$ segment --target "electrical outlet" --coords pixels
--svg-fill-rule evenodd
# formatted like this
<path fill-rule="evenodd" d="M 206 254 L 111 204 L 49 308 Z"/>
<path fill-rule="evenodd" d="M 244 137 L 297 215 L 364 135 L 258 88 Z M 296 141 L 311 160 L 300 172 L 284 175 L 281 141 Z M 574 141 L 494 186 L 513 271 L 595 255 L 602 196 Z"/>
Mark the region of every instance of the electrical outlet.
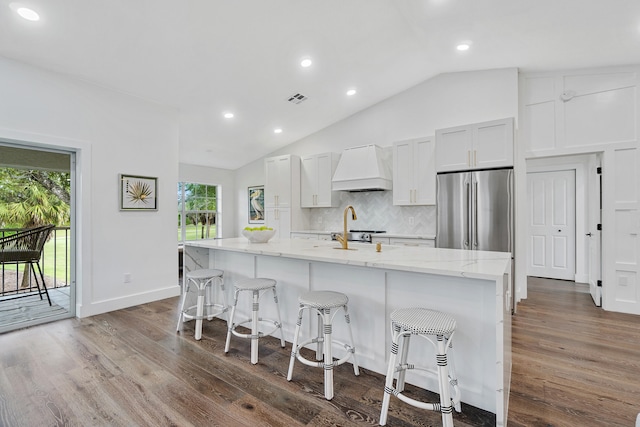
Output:
<path fill-rule="evenodd" d="M 124 283 L 131 283 L 132 279 L 131 273 L 125 273 L 124 276 L 124 280 L 123 278 Z"/>
<path fill-rule="evenodd" d="M 408 219 L 409 225 L 414 225 L 414 217 L 409 217 Z"/>

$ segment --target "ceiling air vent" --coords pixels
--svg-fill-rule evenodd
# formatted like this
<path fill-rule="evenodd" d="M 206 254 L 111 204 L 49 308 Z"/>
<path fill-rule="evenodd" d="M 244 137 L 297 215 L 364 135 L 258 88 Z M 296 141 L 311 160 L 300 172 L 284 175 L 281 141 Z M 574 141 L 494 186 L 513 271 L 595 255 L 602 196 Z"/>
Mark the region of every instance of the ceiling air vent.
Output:
<path fill-rule="evenodd" d="M 288 101 L 294 104 L 299 104 L 304 101 L 308 99 L 308 97 L 303 95 L 299 93 L 296 93 L 288 98 L 287 101 Z"/>

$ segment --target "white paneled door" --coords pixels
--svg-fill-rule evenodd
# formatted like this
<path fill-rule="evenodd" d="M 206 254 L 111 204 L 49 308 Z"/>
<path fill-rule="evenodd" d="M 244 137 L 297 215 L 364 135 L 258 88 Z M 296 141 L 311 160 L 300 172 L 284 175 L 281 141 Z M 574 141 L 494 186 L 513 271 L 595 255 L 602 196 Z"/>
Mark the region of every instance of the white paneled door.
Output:
<path fill-rule="evenodd" d="M 561 171 L 528 173 L 527 177 L 529 208 L 529 244 L 528 275 L 533 276 L 569 280 L 575 280 L 575 170 L 565 170 Z"/>

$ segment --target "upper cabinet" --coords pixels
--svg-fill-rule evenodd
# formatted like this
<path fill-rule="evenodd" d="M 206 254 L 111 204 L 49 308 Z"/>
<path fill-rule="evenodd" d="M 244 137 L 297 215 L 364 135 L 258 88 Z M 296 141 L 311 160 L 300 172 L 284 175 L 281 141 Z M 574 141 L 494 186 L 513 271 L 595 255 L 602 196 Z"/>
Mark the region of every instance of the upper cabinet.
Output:
<path fill-rule="evenodd" d="M 300 165 L 300 161 L 299 157 L 292 155 L 283 155 L 265 159 L 265 208 L 276 207 L 284 208 L 292 206 L 293 192 L 293 184 L 292 179 L 299 183 Z"/>
<path fill-rule="evenodd" d="M 514 123 L 512 117 L 493 121 L 460 126 L 451 128 L 436 130 L 436 172 L 441 172 L 502 167 L 513 167 Z"/>
<path fill-rule="evenodd" d="M 300 189 L 301 207 L 305 208 L 320 207 L 335 207 L 338 203 L 338 193 L 333 191 L 331 181 L 339 159 L 339 155 L 335 153 L 326 153 L 317 155 L 307 156 L 301 158 L 301 184 Z"/>
<path fill-rule="evenodd" d="M 435 145 L 434 137 L 421 138 L 393 143 L 393 205 L 432 205 L 436 203 Z"/>
<path fill-rule="evenodd" d="M 283 155 L 265 159 L 265 190 L 264 194 L 265 208 L 265 225 L 276 230 L 275 238 L 288 238 L 292 229 L 300 229 L 302 225 L 302 216 L 300 208 L 300 158 L 294 155 Z"/>

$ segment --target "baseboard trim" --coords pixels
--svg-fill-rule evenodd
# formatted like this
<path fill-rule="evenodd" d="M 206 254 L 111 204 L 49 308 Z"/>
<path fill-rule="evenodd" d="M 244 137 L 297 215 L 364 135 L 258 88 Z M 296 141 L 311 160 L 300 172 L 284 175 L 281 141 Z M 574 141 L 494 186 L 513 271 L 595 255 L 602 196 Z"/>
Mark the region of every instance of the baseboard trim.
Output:
<path fill-rule="evenodd" d="M 78 304 L 76 307 L 76 316 L 79 318 L 87 317 L 122 309 L 138 305 L 173 297 L 180 296 L 180 286 L 174 285 L 169 287 L 141 293 L 129 295 L 107 300 L 97 301 L 87 305 Z"/>

